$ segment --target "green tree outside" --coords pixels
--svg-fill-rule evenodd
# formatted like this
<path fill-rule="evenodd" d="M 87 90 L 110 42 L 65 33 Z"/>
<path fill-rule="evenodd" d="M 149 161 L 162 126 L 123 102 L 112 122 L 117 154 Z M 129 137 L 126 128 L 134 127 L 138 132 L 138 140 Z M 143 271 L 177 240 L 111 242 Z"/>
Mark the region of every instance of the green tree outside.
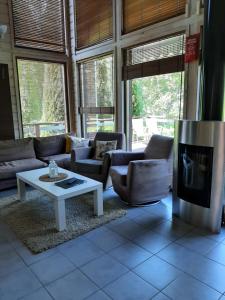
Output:
<path fill-rule="evenodd" d="M 146 111 L 145 106 L 146 102 L 143 96 L 143 93 L 142 84 L 140 81 L 136 80 L 132 82 L 132 107 L 133 117 L 141 117 L 145 115 L 146 113 Z"/>
<path fill-rule="evenodd" d="M 39 63 L 31 63 L 28 61 L 19 61 L 18 66 L 19 83 L 20 89 L 20 93 L 22 113 L 23 123 L 37 122 L 41 119 L 43 107 L 42 106 L 43 102 L 39 100 L 42 99 L 42 89 L 40 86 L 44 79 L 44 72 L 43 74 L 44 66 Z"/>
<path fill-rule="evenodd" d="M 64 121 L 65 119 L 65 113 L 64 92 L 64 88 L 62 83 L 63 81 L 63 68 L 60 66 L 56 64 L 45 64 L 44 69 L 44 75 L 45 77 L 43 89 L 43 109 L 42 120 L 45 122 L 55 122 Z"/>
<path fill-rule="evenodd" d="M 179 114 L 182 109 L 180 106 L 180 97 L 183 98 L 183 86 L 181 78 L 182 74 L 180 72 L 174 73 L 154 76 L 137 79 L 132 80 L 132 99 L 133 117 L 150 116 L 156 116 L 161 117 L 166 119 L 170 119 L 174 120 L 179 118 Z"/>

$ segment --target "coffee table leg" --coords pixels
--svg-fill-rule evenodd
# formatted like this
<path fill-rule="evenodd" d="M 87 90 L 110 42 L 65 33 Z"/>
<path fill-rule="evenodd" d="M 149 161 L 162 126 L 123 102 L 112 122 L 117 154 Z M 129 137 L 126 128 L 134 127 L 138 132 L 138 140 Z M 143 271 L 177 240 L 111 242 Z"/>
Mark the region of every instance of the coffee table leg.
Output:
<path fill-rule="evenodd" d="M 56 226 L 58 231 L 64 231 L 62 230 L 66 229 L 66 225 L 65 208 L 65 200 L 54 200 L 55 214 L 56 222 Z"/>
<path fill-rule="evenodd" d="M 94 191 L 94 214 L 98 216 L 104 215 L 103 214 L 103 197 L 102 188 L 99 188 Z"/>
<path fill-rule="evenodd" d="M 17 182 L 18 196 L 20 201 L 26 201 L 26 189 L 25 182 L 24 182 L 18 178 L 17 177 Z"/>

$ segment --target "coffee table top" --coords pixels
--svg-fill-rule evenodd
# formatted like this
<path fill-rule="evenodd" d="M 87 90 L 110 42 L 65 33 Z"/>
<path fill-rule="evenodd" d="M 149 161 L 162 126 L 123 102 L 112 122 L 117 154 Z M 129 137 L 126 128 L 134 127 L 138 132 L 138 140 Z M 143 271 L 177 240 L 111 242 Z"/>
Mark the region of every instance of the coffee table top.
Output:
<path fill-rule="evenodd" d="M 55 185 L 54 182 L 44 182 L 39 180 L 39 177 L 49 172 L 48 166 L 47 168 L 43 168 L 29 171 L 21 172 L 20 172 L 16 174 L 17 178 L 39 190 L 51 196 L 60 200 L 60 199 L 64 199 L 92 191 L 98 188 L 102 188 L 102 183 L 91 179 L 87 177 L 78 174 L 64 169 L 62 168 L 58 168 L 59 172 L 68 174 L 67 180 L 68 179 L 74 177 L 78 178 L 79 179 L 85 180 L 85 182 L 79 185 L 77 185 L 67 189 L 62 188 Z"/>

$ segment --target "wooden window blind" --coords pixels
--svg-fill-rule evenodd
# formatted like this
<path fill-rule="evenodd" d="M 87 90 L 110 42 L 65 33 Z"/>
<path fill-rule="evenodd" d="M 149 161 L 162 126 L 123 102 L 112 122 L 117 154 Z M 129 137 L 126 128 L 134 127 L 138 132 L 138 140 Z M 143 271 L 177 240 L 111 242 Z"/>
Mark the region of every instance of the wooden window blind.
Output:
<path fill-rule="evenodd" d="M 184 63 L 185 41 L 185 34 L 181 34 L 171 37 L 167 38 L 147 44 L 131 48 L 126 50 L 125 66 L 123 68 L 123 80 L 129 80 L 144 77 L 164 74 L 182 71 L 184 70 Z"/>
<path fill-rule="evenodd" d="M 147 26 L 156 23 L 181 15 L 185 13 L 185 8 L 186 0 L 123 0 L 123 33 L 128 33 L 133 31 Z"/>
<path fill-rule="evenodd" d="M 82 105 L 80 108 L 80 113 L 106 114 L 114 114 L 114 104 L 113 81 L 113 56 L 109 55 L 85 62 L 80 64 L 80 69 L 81 91 Z"/>
<path fill-rule="evenodd" d="M 16 46 L 59 52 L 65 52 L 65 37 L 64 14 L 64 1 L 60 0 L 12 0 L 13 16 L 15 43 Z"/>
<path fill-rule="evenodd" d="M 112 17 L 113 13 L 112 4 L 112 0 L 76 0 L 76 6 L 75 10 L 76 14 L 76 21 L 77 43 L 77 49 L 85 48 L 92 45 L 97 44 L 105 40 L 112 38 L 113 34 L 113 28 Z"/>

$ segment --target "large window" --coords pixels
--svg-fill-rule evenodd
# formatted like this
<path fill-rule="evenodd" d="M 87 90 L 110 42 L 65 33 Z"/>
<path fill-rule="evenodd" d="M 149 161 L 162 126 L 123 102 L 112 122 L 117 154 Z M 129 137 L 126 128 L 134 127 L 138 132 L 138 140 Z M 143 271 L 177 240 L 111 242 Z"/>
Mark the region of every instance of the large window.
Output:
<path fill-rule="evenodd" d="M 183 114 L 183 101 L 184 79 L 184 35 L 178 35 L 176 36 L 164 39 L 147 44 L 127 49 L 125 58 L 126 64 L 123 71 L 124 79 L 127 80 L 129 91 L 129 106 L 128 111 L 130 112 L 128 116 L 129 122 L 129 128 L 128 133 L 133 150 L 139 150 L 145 148 L 150 138 L 154 134 L 158 134 L 168 136 L 174 136 L 174 120 L 182 118 Z"/>
<path fill-rule="evenodd" d="M 80 64 L 80 76 L 81 102 L 80 111 L 83 127 L 84 134 L 86 137 L 93 138 L 97 131 L 104 131 L 109 132 L 114 131 L 114 106 L 113 77 L 113 55 L 109 55 L 103 57 L 97 58 Z"/>
<path fill-rule="evenodd" d="M 19 86 L 21 105 L 22 119 L 23 131 L 24 137 L 33 136 L 47 136 L 63 133 L 67 130 L 66 119 L 66 110 L 65 91 L 64 68 L 64 64 L 34 61 L 30 60 L 18 59 L 17 61 L 19 82 Z"/>
<path fill-rule="evenodd" d="M 14 31 L 15 45 L 21 47 L 25 47 L 44 50 L 59 52 L 65 52 L 65 42 L 64 9 L 64 0 L 12 0 L 13 15 Z"/>

